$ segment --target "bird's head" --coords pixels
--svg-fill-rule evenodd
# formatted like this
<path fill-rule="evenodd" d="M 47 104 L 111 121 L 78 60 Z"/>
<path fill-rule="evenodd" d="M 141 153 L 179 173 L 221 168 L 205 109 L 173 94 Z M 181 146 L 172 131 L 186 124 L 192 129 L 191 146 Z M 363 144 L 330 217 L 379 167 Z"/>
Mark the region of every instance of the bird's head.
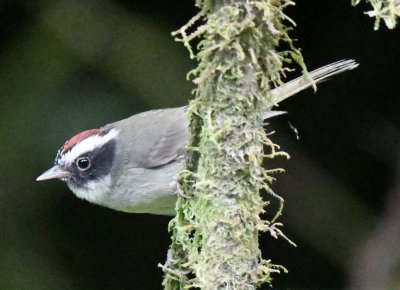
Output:
<path fill-rule="evenodd" d="M 109 189 L 111 185 L 111 171 L 114 164 L 116 152 L 116 138 L 119 132 L 115 129 L 93 129 L 78 134 L 69 139 L 58 151 L 55 159 L 54 166 L 38 177 L 37 181 L 52 179 L 60 179 L 66 182 L 71 190 L 79 197 L 94 202 L 98 201 Z"/>

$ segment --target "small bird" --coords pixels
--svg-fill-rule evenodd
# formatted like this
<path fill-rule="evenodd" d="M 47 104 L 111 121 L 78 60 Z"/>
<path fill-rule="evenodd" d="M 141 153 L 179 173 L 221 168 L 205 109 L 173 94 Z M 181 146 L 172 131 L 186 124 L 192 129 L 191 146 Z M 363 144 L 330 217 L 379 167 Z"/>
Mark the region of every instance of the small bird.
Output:
<path fill-rule="evenodd" d="M 184 163 L 185 147 L 188 140 L 188 122 L 185 116 L 186 107 L 153 110 L 137 114 L 123 120 L 109 124 L 101 128 L 84 131 L 72 137 L 58 150 L 53 167 L 38 177 L 37 181 L 52 179 L 56 178 L 65 181 L 72 192 L 78 197 L 93 203 L 116 210 L 125 212 L 170 215 L 174 214 L 176 195 L 176 178 Z M 277 103 L 318 82 L 336 74 L 355 68 L 359 65 L 353 60 L 342 60 L 325 66 L 309 73 L 312 80 L 300 77 L 272 90 L 272 94 Z M 269 109 L 263 116 L 267 119 L 286 112 L 273 111 Z"/>

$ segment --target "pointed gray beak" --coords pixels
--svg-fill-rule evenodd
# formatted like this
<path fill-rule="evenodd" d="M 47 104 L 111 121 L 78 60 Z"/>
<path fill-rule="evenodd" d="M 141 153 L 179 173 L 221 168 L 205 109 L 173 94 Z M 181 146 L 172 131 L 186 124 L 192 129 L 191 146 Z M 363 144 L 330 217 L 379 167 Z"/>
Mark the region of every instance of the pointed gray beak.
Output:
<path fill-rule="evenodd" d="M 57 179 L 65 178 L 70 176 L 70 173 L 62 169 L 57 165 L 53 166 L 53 167 L 46 171 L 37 178 L 36 181 L 41 181 L 45 180 L 59 178 Z"/>

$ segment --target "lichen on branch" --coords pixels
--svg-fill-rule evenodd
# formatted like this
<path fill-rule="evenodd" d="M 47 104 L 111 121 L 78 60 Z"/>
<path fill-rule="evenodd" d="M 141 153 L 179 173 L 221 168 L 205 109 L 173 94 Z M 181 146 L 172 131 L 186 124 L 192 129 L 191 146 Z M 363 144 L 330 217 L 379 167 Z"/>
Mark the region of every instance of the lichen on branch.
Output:
<path fill-rule="evenodd" d="M 398 17 L 400 17 L 400 0 L 365 0 L 370 3 L 373 9 L 365 13 L 371 17 L 376 17 L 374 28 L 375 30 L 379 30 L 380 21 L 383 20 L 388 28 L 392 29 L 396 27 Z M 352 0 L 352 5 L 354 6 L 359 4 L 362 0 Z"/>
<path fill-rule="evenodd" d="M 197 86 L 194 92 L 195 98 L 190 104 L 187 111 L 190 122 L 190 138 L 187 151 L 186 169 L 181 172 L 179 180 L 182 192 L 179 196 L 176 209 L 177 215 L 171 222 L 172 241 L 167 262 L 162 267 L 165 273 L 164 289 L 184 289 L 194 287 L 205 289 L 253 289 L 262 284 L 271 282 L 271 274 L 285 269 L 262 258 L 258 242 L 259 231 L 268 231 L 275 237 L 284 236 L 275 223 L 275 218 L 271 221 L 264 221 L 259 217 L 265 210 L 266 202 L 260 197 L 260 191 L 264 189 L 278 197 L 269 186 L 273 178 L 270 173 L 278 170 L 266 170 L 263 166 L 264 157 L 272 158 L 281 155 L 287 156 L 270 138 L 263 128 L 265 112 L 276 104 L 271 89 L 282 84 L 281 78 L 290 69 L 286 66 L 295 60 L 306 71 L 300 52 L 294 47 L 288 33 L 295 23 L 283 13 L 284 8 L 295 3 L 289 0 L 197 0 L 196 4 L 201 10 L 189 23 L 173 34 L 188 48 L 191 56 L 198 61 L 198 66 L 188 74 Z M 201 38 L 196 53 L 191 46 L 192 40 Z M 264 153 L 264 147 L 270 148 Z"/>

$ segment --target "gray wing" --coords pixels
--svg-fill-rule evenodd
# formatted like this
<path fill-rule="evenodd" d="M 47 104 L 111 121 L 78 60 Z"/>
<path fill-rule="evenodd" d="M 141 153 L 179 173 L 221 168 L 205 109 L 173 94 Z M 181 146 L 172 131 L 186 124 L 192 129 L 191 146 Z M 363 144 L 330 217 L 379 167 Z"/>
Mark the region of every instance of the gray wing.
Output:
<path fill-rule="evenodd" d="M 151 168 L 163 165 L 168 163 L 183 156 L 188 139 L 188 124 L 185 115 L 185 111 L 186 107 L 180 107 L 178 108 L 173 108 L 149 111 L 135 115 L 131 117 L 109 125 L 104 128 L 111 127 L 120 130 L 118 146 L 119 154 L 123 159 L 123 163 L 129 167 Z"/>

